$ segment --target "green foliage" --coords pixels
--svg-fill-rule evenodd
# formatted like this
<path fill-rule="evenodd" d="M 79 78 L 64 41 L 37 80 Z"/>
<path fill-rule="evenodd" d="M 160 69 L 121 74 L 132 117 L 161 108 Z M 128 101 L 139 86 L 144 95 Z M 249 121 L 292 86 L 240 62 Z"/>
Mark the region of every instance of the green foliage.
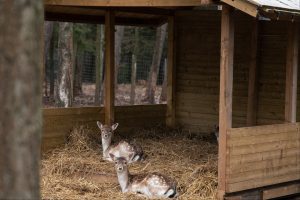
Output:
<path fill-rule="evenodd" d="M 88 24 L 74 23 L 73 28 L 73 43 L 77 45 L 78 51 L 82 52 L 87 51 L 91 52 L 95 52 L 96 48 L 95 46 L 96 36 L 96 25 L 92 24 Z"/>

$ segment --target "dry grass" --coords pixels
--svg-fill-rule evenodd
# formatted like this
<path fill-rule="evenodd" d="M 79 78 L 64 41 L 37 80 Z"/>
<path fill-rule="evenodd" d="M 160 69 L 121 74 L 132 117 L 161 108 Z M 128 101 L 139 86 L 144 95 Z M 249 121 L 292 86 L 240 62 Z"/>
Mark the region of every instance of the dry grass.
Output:
<path fill-rule="evenodd" d="M 191 135 L 186 136 L 181 132 L 177 130 L 167 130 L 160 128 L 155 128 L 152 130 L 144 130 L 130 135 L 129 139 L 133 139 L 143 146 L 144 150 L 148 157 L 143 163 L 135 163 L 130 166 L 131 173 L 143 173 L 156 171 L 170 176 L 176 179 L 178 183 L 179 199 L 187 199 L 191 200 L 196 199 L 216 199 L 217 177 L 217 145 L 209 139 L 196 137 Z M 88 178 L 75 176 L 79 171 L 84 173 L 86 177 L 90 174 L 99 174 L 115 175 L 113 164 L 102 160 L 101 157 L 102 153 L 100 143 L 99 145 L 100 134 L 85 128 L 81 127 L 75 129 L 71 134 L 68 142 L 64 148 L 54 150 L 45 154 L 42 161 L 41 178 L 42 198 L 47 199 L 143 199 L 132 194 L 122 194 L 117 183 L 99 182 L 98 183 Z"/>

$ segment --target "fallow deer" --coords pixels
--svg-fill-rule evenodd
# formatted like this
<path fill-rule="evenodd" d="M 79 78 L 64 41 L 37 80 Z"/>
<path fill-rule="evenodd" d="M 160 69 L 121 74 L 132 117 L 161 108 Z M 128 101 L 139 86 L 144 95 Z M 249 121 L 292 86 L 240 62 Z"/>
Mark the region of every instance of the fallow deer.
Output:
<path fill-rule="evenodd" d="M 126 141 L 121 141 L 113 145 L 110 143 L 112 143 L 112 139 L 114 132 L 118 126 L 118 123 L 113 124 L 112 126 L 104 125 L 97 121 L 98 126 L 101 131 L 102 143 L 103 155 L 103 159 L 106 160 L 113 162 L 112 158 L 109 156 L 112 155 L 116 157 L 124 157 L 128 163 L 133 163 L 131 162 L 139 161 L 144 159 L 144 156 L 142 148 L 138 145 L 129 143 Z"/>
<path fill-rule="evenodd" d="M 176 189 L 177 185 L 174 180 L 159 173 L 154 172 L 154 173 L 135 175 L 130 174 L 127 163 L 126 159 L 122 157 L 116 159 L 112 154 L 111 156 L 115 162 L 115 167 L 117 174 L 119 184 L 123 193 L 133 193 L 148 197 L 149 198 L 171 198 L 179 196 Z"/>

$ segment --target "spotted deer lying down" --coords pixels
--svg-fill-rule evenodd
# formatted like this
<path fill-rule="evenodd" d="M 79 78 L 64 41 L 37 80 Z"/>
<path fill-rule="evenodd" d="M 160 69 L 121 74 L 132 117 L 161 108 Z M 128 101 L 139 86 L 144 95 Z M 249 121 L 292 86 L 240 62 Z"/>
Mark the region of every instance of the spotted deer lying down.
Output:
<path fill-rule="evenodd" d="M 129 172 L 127 163 L 126 159 L 122 157 L 118 158 L 114 158 L 111 154 L 115 161 L 115 167 L 117 174 L 119 184 L 123 193 L 134 193 L 151 198 L 170 198 L 177 197 L 178 195 L 176 188 L 177 185 L 175 181 L 170 178 L 155 172 L 155 173 L 144 174 L 136 175 L 131 175 Z"/>
<path fill-rule="evenodd" d="M 115 131 L 118 126 L 118 123 L 113 124 L 112 126 L 104 125 L 97 121 L 98 126 L 101 131 L 102 143 L 103 155 L 103 159 L 106 160 L 113 162 L 112 158 L 109 156 L 112 155 L 115 157 L 124 157 L 128 163 L 133 163 L 131 162 L 139 161 L 144 159 L 144 156 L 142 148 L 138 145 L 132 144 L 125 141 L 121 141 L 115 144 L 111 144 L 114 131 Z"/>

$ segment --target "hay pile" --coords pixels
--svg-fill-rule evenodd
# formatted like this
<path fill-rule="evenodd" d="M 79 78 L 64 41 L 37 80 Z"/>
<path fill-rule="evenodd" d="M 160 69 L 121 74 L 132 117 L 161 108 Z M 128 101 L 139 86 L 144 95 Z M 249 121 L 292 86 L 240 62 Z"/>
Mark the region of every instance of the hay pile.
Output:
<path fill-rule="evenodd" d="M 217 177 L 217 143 L 205 139 L 192 136 L 183 136 L 184 134 L 177 130 L 170 131 L 160 128 L 156 128 L 151 130 L 144 130 L 130 135 L 129 140 L 133 139 L 142 146 L 148 157 L 141 163 L 135 163 L 130 166 L 131 173 L 144 173 L 156 171 L 175 178 L 178 183 L 179 199 L 216 199 Z M 143 199 L 131 194 L 122 194 L 118 184 L 113 182 L 95 182 L 89 178 L 89 174 L 104 174 L 110 176 L 115 176 L 114 165 L 101 159 L 102 153 L 100 142 L 100 134 L 87 128 L 79 127 L 72 132 L 67 143 L 64 148 L 54 150 L 43 155 L 41 173 L 42 199 Z M 78 173 L 85 174 L 78 177 Z"/>

